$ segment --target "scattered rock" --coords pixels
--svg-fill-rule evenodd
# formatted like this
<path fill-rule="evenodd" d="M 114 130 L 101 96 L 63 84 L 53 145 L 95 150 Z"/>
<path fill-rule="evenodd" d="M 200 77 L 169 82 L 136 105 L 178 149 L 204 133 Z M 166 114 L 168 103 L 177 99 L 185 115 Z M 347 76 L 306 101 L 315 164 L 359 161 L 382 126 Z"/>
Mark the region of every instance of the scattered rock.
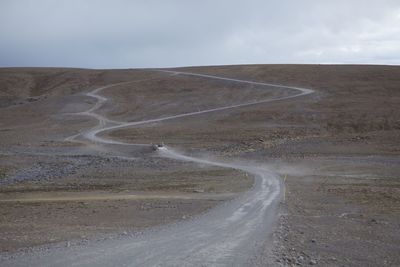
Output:
<path fill-rule="evenodd" d="M 28 97 L 27 100 L 29 102 L 34 102 L 39 100 L 41 98 L 37 97 Z"/>
<path fill-rule="evenodd" d="M 316 265 L 317 263 L 318 262 L 314 259 L 311 259 L 309 263 L 311 265 Z"/>
<path fill-rule="evenodd" d="M 204 189 L 194 189 L 193 192 L 196 193 L 204 193 L 205 192 Z"/>

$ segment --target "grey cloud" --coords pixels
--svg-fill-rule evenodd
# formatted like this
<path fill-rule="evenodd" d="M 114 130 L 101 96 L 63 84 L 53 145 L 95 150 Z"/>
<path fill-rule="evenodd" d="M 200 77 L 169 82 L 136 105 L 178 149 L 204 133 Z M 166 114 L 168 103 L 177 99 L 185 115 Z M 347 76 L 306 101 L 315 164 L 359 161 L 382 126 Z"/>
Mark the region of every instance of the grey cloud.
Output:
<path fill-rule="evenodd" d="M 253 0 L 246 1 L 226 0 L 205 0 L 201 1 L 179 0 L 153 0 L 141 1 L 115 0 L 111 1 L 99 0 L 2 0 L 0 4 L 0 66 L 68 66 L 102 68 L 137 67 L 157 67 L 195 65 L 253 63 L 355 63 L 400 64 L 400 2 L 387 0 L 329 0 L 325 1 L 307 0 L 283 0 L 279 1 Z"/>

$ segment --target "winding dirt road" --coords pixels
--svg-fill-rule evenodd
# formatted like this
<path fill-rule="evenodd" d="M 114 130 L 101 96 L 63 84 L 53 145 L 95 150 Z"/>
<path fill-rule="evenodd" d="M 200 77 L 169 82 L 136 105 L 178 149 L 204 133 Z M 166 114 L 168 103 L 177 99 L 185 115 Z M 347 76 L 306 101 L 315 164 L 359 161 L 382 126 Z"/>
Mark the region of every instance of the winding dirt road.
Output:
<path fill-rule="evenodd" d="M 195 158 L 179 153 L 170 147 L 164 147 L 158 150 L 160 156 L 178 160 L 235 169 L 244 171 L 255 176 L 255 183 L 252 189 L 234 200 L 227 202 L 196 218 L 154 230 L 150 230 L 141 235 L 133 237 L 125 237 L 89 243 L 84 246 L 73 246 L 66 248 L 56 248 L 43 252 L 23 255 L 3 262 L 5 266 L 246 266 L 266 264 L 260 256 L 262 251 L 271 242 L 265 239 L 272 230 L 281 191 L 281 181 L 277 174 L 265 167 L 246 164 L 236 164 L 216 161 L 203 158 Z M 102 133 L 121 128 L 197 115 L 293 98 L 311 94 L 313 90 L 301 88 L 269 84 L 200 74 L 171 71 L 165 71 L 173 75 L 185 75 L 201 77 L 207 79 L 217 79 L 232 82 L 252 84 L 260 86 L 291 89 L 298 93 L 293 95 L 216 108 L 137 122 L 122 122 L 110 120 L 96 112 L 108 99 L 98 94 L 103 90 L 119 84 L 115 84 L 97 89 L 86 95 L 96 99 L 97 103 L 90 109 L 76 115 L 90 116 L 98 120 L 98 126 L 70 137 L 65 140 L 72 141 L 82 138 L 95 143 L 120 145 L 149 145 L 147 144 L 133 144 L 121 142 L 97 136 Z"/>

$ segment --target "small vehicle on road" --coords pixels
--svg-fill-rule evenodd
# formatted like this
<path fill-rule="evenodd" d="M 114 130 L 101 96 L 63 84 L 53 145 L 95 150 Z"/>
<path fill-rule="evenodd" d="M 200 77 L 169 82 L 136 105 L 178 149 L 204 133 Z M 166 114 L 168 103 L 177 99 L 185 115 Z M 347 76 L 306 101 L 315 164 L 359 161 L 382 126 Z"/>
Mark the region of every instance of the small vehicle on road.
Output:
<path fill-rule="evenodd" d="M 164 143 L 160 143 L 158 144 L 153 144 L 153 146 L 152 146 L 154 151 L 164 148 Z"/>

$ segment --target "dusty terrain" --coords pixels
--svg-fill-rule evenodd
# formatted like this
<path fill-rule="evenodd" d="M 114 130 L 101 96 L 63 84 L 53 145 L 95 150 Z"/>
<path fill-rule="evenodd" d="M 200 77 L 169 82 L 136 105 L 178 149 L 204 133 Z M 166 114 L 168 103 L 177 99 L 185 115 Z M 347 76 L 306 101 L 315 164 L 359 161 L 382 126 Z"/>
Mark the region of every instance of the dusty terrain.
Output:
<path fill-rule="evenodd" d="M 0 74 L 0 174 L 1 250 L 11 252 L 33 246 L 112 234 L 125 234 L 195 216 L 251 187 L 253 179 L 242 172 L 159 158 L 152 150 L 134 149 L 123 151 L 101 145 L 63 141 L 68 137 L 97 124 L 92 118 L 68 114 L 86 110 L 94 104 L 94 100 L 82 94 L 99 86 L 125 81 L 136 81 L 104 90 L 103 94 L 111 99 L 98 112 L 116 121 L 134 121 L 161 117 L 264 99 L 291 95 L 290 90 L 271 88 L 171 74 L 150 70 L 14 69 L 1 69 Z M 180 70 L 248 80 L 312 88 L 316 92 L 309 96 L 263 104 L 111 131 L 106 134 L 116 140 L 138 143 L 164 143 L 193 155 L 210 155 L 225 159 L 243 160 L 268 164 L 285 179 L 285 190 L 274 240 L 274 252 L 266 251 L 264 256 L 272 260 L 272 265 L 391 266 L 399 265 L 400 237 L 400 182 L 399 178 L 400 162 L 400 67 L 378 66 L 254 65 L 186 68 Z M 137 157 L 133 162 L 125 157 Z"/>

